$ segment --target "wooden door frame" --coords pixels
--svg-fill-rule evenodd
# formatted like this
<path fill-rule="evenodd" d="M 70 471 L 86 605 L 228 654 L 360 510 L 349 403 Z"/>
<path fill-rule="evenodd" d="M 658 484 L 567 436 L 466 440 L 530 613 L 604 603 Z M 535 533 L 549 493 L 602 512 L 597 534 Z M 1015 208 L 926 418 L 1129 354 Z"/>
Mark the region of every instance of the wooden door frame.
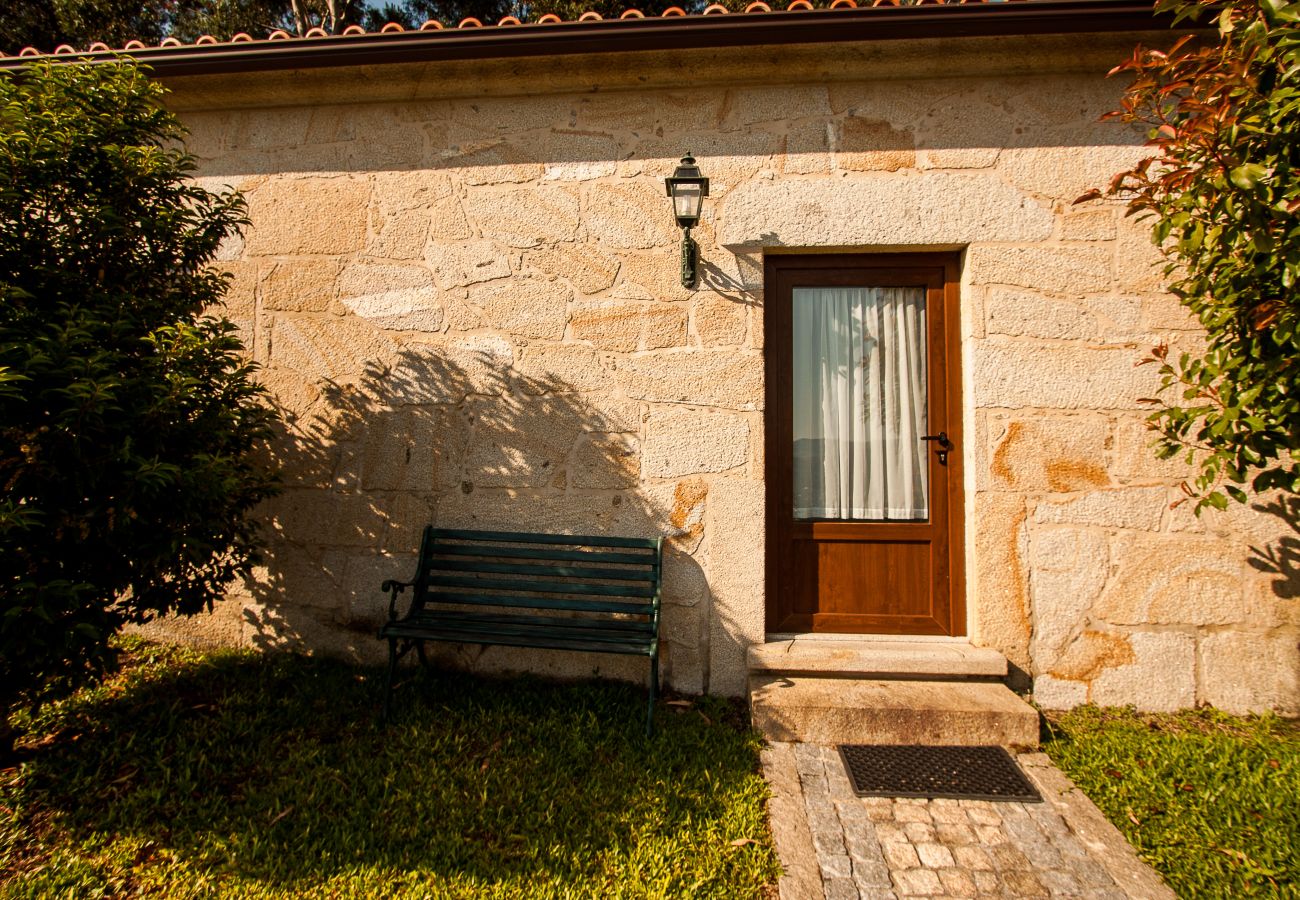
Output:
<path fill-rule="evenodd" d="M 965 584 L 964 443 L 962 385 L 963 379 L 959 280 L 960 254 L 955 252 L 905 253 L 816 252 L 764 255 L 765 417 L 788 408 L 791 389 L 790 329 L 777 326 L 776 304 L 784 301 L 776 294 L 777 274 L 782 269 L 903 269 L 942 271 L 944 307 L 943 338 L 947 357 L 946 408 L 949 433 L 956 447 L 948 461 L 949 553 L 950 602 L 948 635 L 961 636 L 967 633 Z M 779 612 L 777 604 L 778 581 L 775 563 L 778 557 L 776 521 L 782 498 L 792 492 L 793 458 L 790 448 L 777 446 L 780 429 L 770 428 L 770 418 L 764 426 L 765 514 L 765 630 L 771 634 Z"/>

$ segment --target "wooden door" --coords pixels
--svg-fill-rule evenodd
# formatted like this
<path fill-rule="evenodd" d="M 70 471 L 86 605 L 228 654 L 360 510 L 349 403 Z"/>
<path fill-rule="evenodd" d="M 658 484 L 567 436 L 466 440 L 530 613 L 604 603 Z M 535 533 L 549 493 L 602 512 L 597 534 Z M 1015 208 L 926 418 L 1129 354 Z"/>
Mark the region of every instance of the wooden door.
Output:
<path fill-rule="evenodd" d="M 955 256 L 927 254 L 769 256 L 766 261 L 766 324 L 767 631 L 947 635 L 964 634 L 959 315 Z"/>

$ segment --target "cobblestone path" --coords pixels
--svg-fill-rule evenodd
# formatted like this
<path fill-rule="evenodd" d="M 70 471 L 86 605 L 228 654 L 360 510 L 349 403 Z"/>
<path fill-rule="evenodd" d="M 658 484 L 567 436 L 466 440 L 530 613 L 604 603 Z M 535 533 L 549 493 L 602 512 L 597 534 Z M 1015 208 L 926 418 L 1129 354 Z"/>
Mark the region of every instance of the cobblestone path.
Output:
<path fill-rule="evenodd" d="M 780 884 L 781 900 L 938 897 L 1088 898 L 1092 900 L 1123 900 L 1127 898 L 1174 898 L 1158 876 L 1141 862 L 1121 836 L 1043 754 L 1023 754 L 1018 760 L 1044 796 L 1043 803 L 996 802 L 964 800 L 855 797 L 835 747 L 806 744 L 771 744 L 764 754 L 764 769 L 772 788 L 770 814 L 778 851 L 786 873 Z"/>

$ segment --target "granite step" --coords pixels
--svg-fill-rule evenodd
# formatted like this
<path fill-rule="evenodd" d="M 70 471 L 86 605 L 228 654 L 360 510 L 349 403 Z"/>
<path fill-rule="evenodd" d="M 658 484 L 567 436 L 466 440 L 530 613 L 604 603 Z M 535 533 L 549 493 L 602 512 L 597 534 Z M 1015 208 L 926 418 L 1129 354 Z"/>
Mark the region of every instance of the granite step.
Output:
<path fill-rule="evenodd" d="M 969 642 L 950 640 L 882 639 L 878 638 L 854 640 L 806 638 L 800 637 L 752 645 L 748 651 L 748 669 L 750 674 L 815 674 L 838 677 L 879 678 L 917 678 L 935 680 L 978 678 L 1005 678 L 1008 672 L 1007 659 L 993 649 L 974 647 Z"/>
<path fill-rule="evenodd" d="M 1037 712 L 1002 684 L 991 682 L 856 678 L 757 673 L 749 677 L 749 693 L 753 725 L 769 740 L 841 744 L 999 745 L 1020 748 L 1038 747 L 1039 719 Z"/>

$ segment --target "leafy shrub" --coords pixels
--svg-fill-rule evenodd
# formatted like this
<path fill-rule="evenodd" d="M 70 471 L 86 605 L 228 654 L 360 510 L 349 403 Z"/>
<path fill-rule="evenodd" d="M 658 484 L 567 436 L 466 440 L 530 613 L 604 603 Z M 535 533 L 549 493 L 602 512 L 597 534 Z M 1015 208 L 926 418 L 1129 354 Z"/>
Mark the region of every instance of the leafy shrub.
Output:
<path fill-rule="evenodd" d="M 1300 4 L 1283 0 L 1159 0 L 1156 9 L 1199 23 L 1218 21 L 1218 40 L 1183 37 L 1168 52 L 1138 47 L 1132 58 L 1115 69 L 1134 76 L 1114 119 L 1145 125 L 1156 154 L 1115 178 L 1108 192 L 1129 198 L 1129 213 L 1153 217 L 1153 237 L 1169 256 L 1170 288 L 1207 330 L 1205 353 L 1172 355 L 1167 347 L 1157 347 L 1150 360 L 1159 366 L 1163 389 L 1149 423 L 1160 433 L 1159 454 L 1166 459 L 1185 451 L 1199 469 L 1193 484 L 1184 488 L 1204 506 L 1226 507 L 1228 496 L 1245 503 L 1248 493 L 1277 488 L 1300 493 L 1300 159 Z M 1080 201 L 1102 195 L 1093 190 Z"/>
<path fill-rule="evenodd" d="M 66 690 L 101 672 L 113 659 L 107 639 L 125 624 L 143 622 L 164 613 L 191 614 L 210 607 L 228 583 L 254 560 L 256 534 L 249 510 L 273 491 L 274 477 L 254 455 L 273 418 L 230 321 L 204 315 L 222 296 L 228 277 L 208 268 L 223 240 L 246 221 L 240 197 L 210 193 L 187 179 L 195 165 L 180 144 L 184 131 L 162 104 L 163 91 L 129 60 L 100 66 L 34 64 L 0 83 L 0 716 L 49 690 Z"/>

